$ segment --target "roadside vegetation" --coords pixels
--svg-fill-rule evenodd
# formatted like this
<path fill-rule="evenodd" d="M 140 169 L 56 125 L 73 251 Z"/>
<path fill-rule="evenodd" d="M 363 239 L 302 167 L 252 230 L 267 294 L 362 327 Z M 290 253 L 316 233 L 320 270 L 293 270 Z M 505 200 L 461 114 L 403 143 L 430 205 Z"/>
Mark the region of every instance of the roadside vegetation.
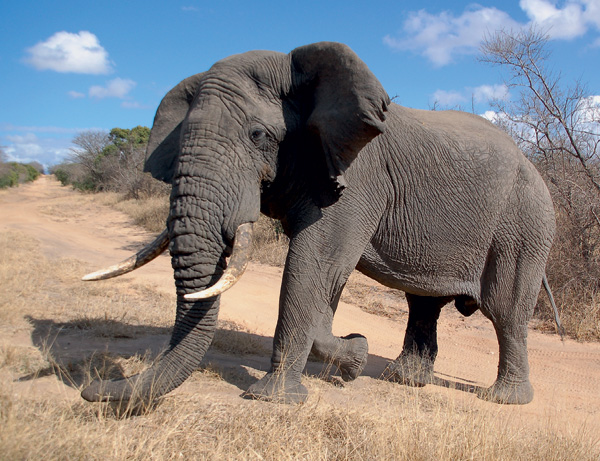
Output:
<path fill-rule="evenodd" d="M 16 162 L 7 162 L 6 155 L 0 147 L 0 189 L 18 186 L 20 184 L 33 181 L 39 177 L 44 172 L 44 168 L 39 162 L 32 162 L 27 164 Z"/>
<path fill-rule="evenodd" d="M 154 196 L 168 194 L 170 188 L 162 182 L 154 180 L 149 174 L 143 172 L 143 167 L 150 131 L 148 127 L 137 126 L 131 129 L 113 128 L 110 132 L 98 131 L 87 131 L 79 133 L 71 142 L 77 147 L 72 149 L 72 154 L 67 162 L 52 167 L 50 171 L 64 185 L 70 185 L 76 189 L 87 192 L 115 192 L 121 194 L 124 199 L 141 199 Z"/>

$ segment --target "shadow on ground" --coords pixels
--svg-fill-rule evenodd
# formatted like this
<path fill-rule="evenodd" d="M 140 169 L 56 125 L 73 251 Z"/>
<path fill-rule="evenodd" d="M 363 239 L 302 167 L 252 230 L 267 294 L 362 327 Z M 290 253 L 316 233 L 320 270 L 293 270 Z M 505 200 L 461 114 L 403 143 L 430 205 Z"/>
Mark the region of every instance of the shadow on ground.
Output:
<path fill-rule="evenodd" d="M 33 344 L 48 358 L 49 365 L 45 368 L 19 378 L 20 382 L 54 374 L 68 386 L 79 389 L 88 384 L 92 378 L 117 379 L 133 374 L 126 369 L 128 359 L 137 359 L 138 367 L 143 368 L 150 365 L 167 346 L 170 338 L 171 328 L 142 325 L 133 325 L 110 319 L 87 319 L 68 322 L 58 322 L 48 319 L 26 317 L 33 327 L 31 335 Z M 204 358 L 201 368 L 209 368 L 219 372 L 224 380 L 244 391 L 258 379 L 249 369 L 267 372 L 270 366 L 272 338 L 238 330 L 225 324 L 217 329 L 213 343 Z M 470 393 L 480 393 L 483 388 L 461 378 L 437 373 L 431 384 Z M 339 374 L 335 366 L 321 363 L 311 357 L 306 365 L 305 374 L 318 377 L 335 385 Z M 370 353 L 363 375 L 380 380 L 389 359 Z"/>

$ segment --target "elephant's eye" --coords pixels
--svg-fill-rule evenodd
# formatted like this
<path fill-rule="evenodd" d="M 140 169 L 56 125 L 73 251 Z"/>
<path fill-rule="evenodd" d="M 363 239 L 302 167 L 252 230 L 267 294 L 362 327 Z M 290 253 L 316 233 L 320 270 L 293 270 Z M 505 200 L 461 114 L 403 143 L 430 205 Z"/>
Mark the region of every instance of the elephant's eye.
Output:
<path fill-rule="evenodd" d="M 258 143 L 265 139 L 266 135 L 265 131 L 264 130 L 259 128 L 256 128 L 251 131 L 251 139 L 256 143 Z"/>

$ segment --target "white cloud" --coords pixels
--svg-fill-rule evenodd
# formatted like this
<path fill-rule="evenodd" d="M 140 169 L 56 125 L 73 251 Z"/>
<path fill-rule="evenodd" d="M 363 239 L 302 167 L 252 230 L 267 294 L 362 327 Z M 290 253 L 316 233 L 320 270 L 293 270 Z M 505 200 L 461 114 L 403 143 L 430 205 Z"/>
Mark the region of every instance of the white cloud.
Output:
<path fill-rule="evenodd" d="M 547 32 L 552 38 L 559 39 L 571 39 L 581 36 L 586 33 L 589 27 L 600 27 L 600 1 L 596 0 L 567 0 L 561 8 L 557 7 L 555 1 L 551 0 L 520 0 L 519 5 L 532 22 Z"/>
<path fill-rule="evenodd" d="M 98 38 L 93 34 L 87 31 L 82 31 L 77 34 L 62 31 L 54 34 L 44 42 L 40 42 L 25 51 L 29 54 L 24 60 L 39 70 L 51 70 L 62 73 L 107 74 L 113 70 L 106 51 L 99 43 Z"/>
<path fill-rule="evenodd" d="M 459 16 L 455 16 L 450 12 L 443 12 L 437 15 L 430 14 L 424 10 L 411 13 L 403 26 L 405 38 L 384 37 L 384 42 L 393 49 L 400 50 L 410 50 L 422 53 L 436 66 L 442 66 L 450 63 L 456 54 L 472 54 L 476 52 L 485 34 L 500 28 L 508 28 L 519 26 L 508 14 L 495 8 L 485 8 L 476 6 L 469 9 Z"/>
<path fill-rule="evenodd" d="M 9 161 L 15 161 L 25 163 L 36 161 L 47 167 L 64 161 L 71 153 L 70 148 L 73 147 L 71 141 L 74 135 L 80 132 L 89 130 L 98 131 L 104 129 L 99 127 L 72 128 L 49 126 L 21 126 L 8 123 L 0 123 L 0 144 L 7 155 Z"/>
<path fill-rule="evenodd" d="M 96 99 L 111 98 L 118 98 L 122 99 L 136 86 L 136 82 L 128 79 L 115 78 L 115 79 L 109 81 L 106 86 L 92 86 L 89 90 L 89 96 Z"/>
<path fill-rule="evenodd" d="M 472 102 L 477 104 L 486 103 L 493 99 L 502 100 L 508 100 L 510 96 L 507 85 L 502 84 L 484 85 L 474 88 L 465 88 L 459 91 L 455 90 L 448 91 L 444 90 L 438 90 L 431 96 L 430 101 L 441 107 L 455 107 L 467 102 Z"/>
<path fill-rule="evenodd" d="M 433 102 L 444 107 L 449 107 L 456 106 L 462 103 L 467 101 L 464 95 L 456 91 L 452 91 L 438 90 L 432 95 L 431 99 Z"/>
<path fill-rule="evenodd" d="M 121 107 L 128 109 L 140 109 L 144 110 L 151 109 L 154 108 L 148 105 L 145 105 L 135 101 L 124 101 L 121 103 Z"/>
<path fill-rule="evenodd" d="M 68 94 L 72 99 L 78 99 L 85 98 L 85 95 L 86 94 L 75 91 L 69 91 Z"/>
<path fill-rule="evenodd" d="M 408 17 L 404 22 L 399 36 L 386 35 L 382 41 L 393 49 L 414 51 L 425 56 L 436 66 L 443 66 L 449 64 L 459 55 L 476 54 L 485 35 L 498 30 L 517 30 L 534 25 L 546 32 L 554 39 L 570 39 L 582 36 L 591 29 L 600 30 L 600 0 L 566 0 L 559 3 L 555 0 L 520 0 L 519 5 L 531 21 L 527 23 L 520 23 L 511 18 L 508 13 L 493 7 L 485 7 L 475 4 L 469 7 L 458 17 L 448 10 L 437 14 L 431 14 L 424 10 L 409 13 Z M 600 46 L 600 39 L 592 40 L 594 46 Z"/>
<path fill-rule="evenodd" d="M 40 138 L 32 133 L 26 133 L 22 135 L 7 135 L 2 138 L 2 144 L 7 145 L 4 149 L 8 160 L 24 163 L 36 161 L 47 167 L 62 161 L 70 154 L 69 146 L 71 145 L 70 141 L 50 137 Z"/>
<path fill-rule="evenodd" d="M 509 92 L 508 87 L 504 84 L 497 84 L 493 85 L 482 85 L 473 89 L 472 93 L 474 98 L 475 102 L 480 103 L 485 103 L 491 100 L 508 100 L 509 96 Z"/>
<path fill-rule="evenodd" d="M 575 131 L 586 134 L 580 142 L 585 142 L 586 137 L 592 145 L 596 143 L 600 140 L 600 95 L 592 95 L 579 100 L 575 111 L 569 122 Z M 506 113 L 487 110 L 481 116 L 495 124 L 510 128 L 522 136 L 529 137 L 531 141 L 535 141 L 534 136 L 534 132 L 529 124 L 522 123 L 518 120 L 510 120 Z M 528 116 L 524 116 L 521 120 L 525 120 Z"/>
<path fill-rule="evenodd" d="M 501 119 L 502 117 L 503 119 L 503 114 L 501 114 L 495 111 L 489 110 L 488 110 L 481 114 L 479 115 L 493 123 L 495 123 Z"/>
<path fill-rule="evenodd" d="M 10 158 L 13 155 L 18 151 L 19 155 L 28 159 L 38 156 L 43 152 L 42 148 L 39 144 L 37 136 L 32 133 L 29 133 L 23 136 L 19 135 L 9 135 L 5 137 L 13 146 L 7 148 L 7 153 Z"/>
<path fill-rule="evenodd" d="M 579 114 L 579 118 L 578 122 L 589 126 L 589 130 L 597 133 L 600 127 L 600 95 L 593 95 L 579 100 L 578 106 Z"/>

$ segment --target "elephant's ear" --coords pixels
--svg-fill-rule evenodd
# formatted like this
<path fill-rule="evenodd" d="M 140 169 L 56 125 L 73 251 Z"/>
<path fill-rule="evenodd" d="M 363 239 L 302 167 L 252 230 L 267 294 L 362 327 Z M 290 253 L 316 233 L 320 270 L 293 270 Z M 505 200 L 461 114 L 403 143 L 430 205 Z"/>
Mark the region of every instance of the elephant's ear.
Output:
<path fill-rule="evenodd" d="M 291 52 L 292 72 L 295 87 L 304 87 L 308 85 L 312 90 L 313 98 L 312 107 L 306 123 L 309 130 L 318 135 L 325 155 L 330 177 L 339 191 L 345 187 L 344 172 L 366 144 L 385 130 L 385 118 L 390 99 L 381 84 L 363 61 L 346 45 L 330 42 L 321 42 L 297 48 Z"/>
<path fill-rule="evenodd" d="M 148 144 L 144 171 L 151 173 L 153 177 L 168 183 L 172 182 L 180 147 L 180 134 L 182 123 L 197 92 L 203 73 L 200 73 L 185 79 L 172 89 L 163 99 L 157 110 L 155 117 Z"/>

